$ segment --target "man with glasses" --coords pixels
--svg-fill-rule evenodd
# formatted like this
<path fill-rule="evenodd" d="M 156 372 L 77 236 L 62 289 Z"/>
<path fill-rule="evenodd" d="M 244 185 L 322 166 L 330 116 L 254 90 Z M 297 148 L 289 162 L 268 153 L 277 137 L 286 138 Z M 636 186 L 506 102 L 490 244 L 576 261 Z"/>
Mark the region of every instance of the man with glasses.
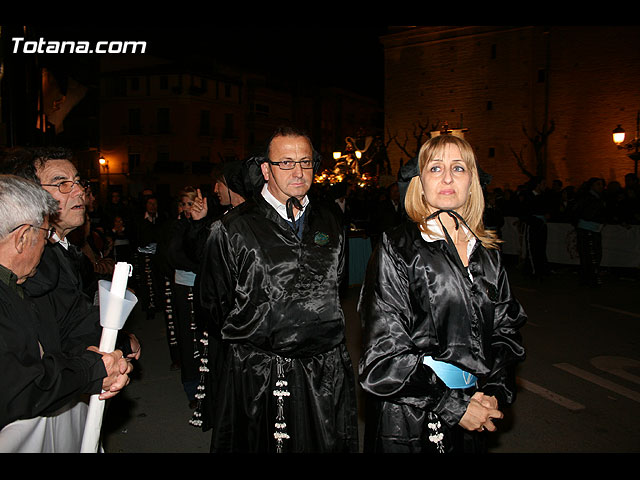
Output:
<path fill-rule="evenodd" d="M 42 310 L 52 311 L 64 335 L 82 344 L 92 345 L 99 341 L 101 330 L 99 322 L 99 309 L 94 304 L 94 300 L 85 293 L 81 274 L 88 269 L 84 255 L 67 240 L 68 233 L 83 225 L 86 219 L 85 208 L 86 182 L 82 180 L 76 168 L 71 161 L 72 153 L 66 148 L 50 147 L 16 148 L 1 152 L 0 173 L 11 174 L 30 180 L 39 185 L 53 197 L 59 204 L 58 212 L 52 217 L 51 223 L 56 232 L 44 252 L 36 274 L 23 284 L 25 291 L 38 305 Z M 138 358 L 140 353 L 138 339 L 122 330 L 118 338 L 117 348 L 121 349 L 127 358 Z"/>
<path fill-rule="evenodd" d="M 56 342 L 66 350 L 84 350 L 87 346 L 99 344 L 102 329 L 100 325 L 100 311 L 93 297 L 85 294 L 81 270 L 86 267 L 86 261 L 81 251 L 67 241 L 67 237 L 70 232 L 83 225 L 85 218 L 85 189 L 77 170 L 71 161 L 72 155 L 69 149 L 54 147 L 15 148 L 4 151 L 0 157 L 0 173 L 12 174 L 32 181 L 37 184 L 58 202 L 58 212 L 51 217 L 51 225 L 56 228 L 56 233 L 46 246 L 35 274 L 24 282 L 23 289 L 40 311 L 50 313 L 50 317 L 58 326 Z M 116 347 L 128 361 L 140 357 L 140 346 L 136 336 L 121 330 L 118 334 Z M 86 402 L 76 397 L 69 405 L 82 416 L 86 412 Z"/>
<path fill-rule="evenodd" d="M 24 149 L 17 148 L 3 153 L 2 172 L 23 177 L 40 185 L 59 203 L 59 210 L 52 218 L 52 224 L 56 229 L 56 239 L 67 245 L 66 236 L 74 229 L 85 224 L 85 190 L 88 182 L 82 180 L 74 165 L 70 162 L 71 154 L 68 150 L 59 148 L 46 148 Z"/>
<path fill-rule="evenodd" d="M 79 452 L 82 423 L 78 424 L 78 411 L 68 407 L 75 395 L 100 393 L 103 388 L 102 398 L 110 398 L 128 383 L 131 364 L 122 358 L 122 352 L 102 353 L 94 346 L 83 346 L 62 340 L 58 325 L 47 310 L 39 310 L 24 290 L 25 282 L 34 276 L 45 247 L 55 230 L 49 226 L 49 218 L 58 213 L 58 203 L 40 187 L 32 182 L 12 175 L 0 175 L 0 370 L 0 452 Z"/>
<path fill-rule="evenodd" d="M 358 447 L 354 371 L 345 343 L 345 327 L 338 289 L 344 266 L 345 240 L 342 227 L 332 211 L 307 196 L 319 160 L 308 137 L 296 129 L 284 128 L 276 131 L 269 142 L 265 156 L 249 159 L 249 170 L 258 181 L 258 193 L 214 223 L 205 249 L 201 277 L 201 301 L 211 316 L 210 332 L 218 331 L 225 345 L 225 353 L 212 403 L 212 452 L 356 452 Z"/>

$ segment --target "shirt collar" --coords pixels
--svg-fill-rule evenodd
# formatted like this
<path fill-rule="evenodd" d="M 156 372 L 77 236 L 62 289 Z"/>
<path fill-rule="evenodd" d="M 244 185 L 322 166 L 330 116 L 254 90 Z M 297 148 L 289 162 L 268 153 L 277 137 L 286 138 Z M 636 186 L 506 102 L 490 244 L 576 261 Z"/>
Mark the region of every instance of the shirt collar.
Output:
<path fill-rule="evenodd" d="M 440 240 L 446 240 L 445 234 L 440 222 L 434 218 L 429 220 L 426 225 L 431 233 L 420 232 L 423 239 L 428 242 L 434 242 Z M 468 239 L 467 253 L 468 257 L 470 256 L 477 239 L 461 221 L 458 228 L 462 228 Z"/>
<path fill-rule="evenodd" d="M 268 189 L 267 183 L 265 183 L 262 189 L 261 194 L 265 200 L 272 206 L 281 217 L 287 221 L 289 221 L 286 212 L 286 205 L 281 203 L 279 200 L 274 197 Z M 308 196 L 306 194 L 301 201 L 303 208 L 307 206 L 309 202 Z M 294 220 L 298 220 L 301 215 L 302 215 L 303 211 L 298 211 Z"/>
<path fill-rule="evenodd" d="M 61 240 L 56 231 L 51 238 L 54 240 L 54 243 L 57 243 L 67 250 L 69 249 L 69 242 L 67 238 L 62 239 Z"/>

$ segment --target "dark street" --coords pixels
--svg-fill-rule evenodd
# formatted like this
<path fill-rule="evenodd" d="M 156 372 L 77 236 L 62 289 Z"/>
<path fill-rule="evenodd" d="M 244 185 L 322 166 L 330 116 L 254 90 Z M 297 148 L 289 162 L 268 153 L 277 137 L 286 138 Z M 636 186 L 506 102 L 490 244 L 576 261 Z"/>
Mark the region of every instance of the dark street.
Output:
<path fill-rule="evenodd" d="M 556 266 L 555 272 L 542 282 L 528 280 L 514 267 L 510 268 L 510 279 L 516 295 L 527 311 L 529 320 L 522 332 L 527 350 L 527 360 L 520 366 L 518 374 L 519 394 L 515 405 L 507 410 L 491 443 L 490 453 L 640 453 L 640 421 L 635 414 L 640 402 L 640 361 L 638 357 L 640 332 L 640 308 L 637 301 L 638 287 L 637 271 L 607 271 L 602 287 L 595 289 L 580 286 L 575 268 Z M 182 389 L 179 372 L 171 370 L 162 316 L 157 315 L 150 322 L 140 316 L 131 317 L 126 328 L 138 333 L 143 342 L 143 355 L 132 383 L 109 407 L 104 427 L 105 437 L 104 446 L 107 453 L 208 453 L 210 432 L 204 433 L 188 423 L 192 413 Z M 358 358 L 360 337 L 359 318 L 355 309 L 360 286 L 352 286 L 344 302 L 349 344 L 354 361 Z"/>

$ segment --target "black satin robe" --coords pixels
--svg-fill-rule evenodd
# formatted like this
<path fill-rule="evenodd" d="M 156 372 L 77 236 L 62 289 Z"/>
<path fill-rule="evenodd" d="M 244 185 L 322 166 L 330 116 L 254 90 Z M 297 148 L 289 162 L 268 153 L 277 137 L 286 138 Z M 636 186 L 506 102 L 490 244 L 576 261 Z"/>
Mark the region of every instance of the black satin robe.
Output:
<path fill-rule="evenodd" d="M 363 323 L 363 353 L 360 362 L 360 383 L 367 394 L 366 451 L 403 452 L 421 452 L 430 450 L 428 423 L 437 417 L 443 427 L 444 443 L 448 451 L 455 450 L 454 441 L 460 434 L 458 424 L 475 389 L 449 389 L 422 360 L 425 355 L 450 363 L 478 377 L 477 389 L 497 397 L 500 408 L 513 402 L 516 391 L 514 367 L 525 355 L 518 329 L 527 321 L 524 311 L 513 295 L 498 251 L 484 248 L 478 241 L 469 257 L 470 278 L 444 240 L 428 242 L 423 239 L 416 224 L 409 222 L 384 234 L 369 264 L 359 303 L 359 310 Z"/>
<path fill-rule="evenodd" d="M 313 201 L 305 208 L 302 238 L 298 238 L 293 229 L 259 194 L 254 201 L 245 202 L 213 224 L 205 249 L 201 277 L 201 295 L 203 306 L 211 312 L 212 328 L 218 328 L 226 347 L 226 354 L 217 384 L 218 394 L 214 403 L 212 434 L 212 452 L 275 452 L 274 426 L 276 418 L 276 398 L 274 394 L 278 359 L 282 359 L 290 396 L 284 399 L 284 416 L 289 439 L 284 441 L 283 452 L 357 452 L 357 414 L 354 371 L 345 344 L 345 326 L 338 291 L 344 265 L 344 241 L 343 228 L 332 213 Z"/>

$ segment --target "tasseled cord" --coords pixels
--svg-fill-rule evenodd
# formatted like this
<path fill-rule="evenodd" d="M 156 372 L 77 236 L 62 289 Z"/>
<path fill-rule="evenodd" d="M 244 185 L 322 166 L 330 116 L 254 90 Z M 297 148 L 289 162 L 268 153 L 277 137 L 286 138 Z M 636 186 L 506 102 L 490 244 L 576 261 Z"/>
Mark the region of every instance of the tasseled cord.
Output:
<path fill-rule="evenodd" d="M 439 210 L 429 215 L 425 220 L 425 225 L 430 220 L 437 217 L 437 218 L 441 225 L 446 238 L 446 244 L 452 255 L 459 263 L 463 271 L 467 270 L 462 263 L 456 249 L 455 245 L 443 223 L 439 216 L 442 212 L 447 214 L 455 221 L 455 229 L 458 230 L 461 221 L 465 226 L 474 236 L 480 242 L 479 238 L 468 225 L 462 216 L 453 210 Z"/>
<path fill-rule="evenodd" d="M 303 208 L 300 201 L 297 197 L 292 196 L 287 199 L 286 204 L 286 210 L 287 216 L 292 223 L 295 223 L 295 216 L 293 212 L 294 207 L 302 212 Z"/>
<path fill-rule="evenodd" d="M 292 196 L 287 199 L 286 204 L 286 213 L 289 220 L 296 234 L 300 239 L 301 235 L 301 226 L 302 222 L 300 222 L 300 226 L 296 223 L 295 216 L 293 211 L 294 207 L 299 211 L 302 211 L 304 208 L 300 201 L 297 197 Z"/>

